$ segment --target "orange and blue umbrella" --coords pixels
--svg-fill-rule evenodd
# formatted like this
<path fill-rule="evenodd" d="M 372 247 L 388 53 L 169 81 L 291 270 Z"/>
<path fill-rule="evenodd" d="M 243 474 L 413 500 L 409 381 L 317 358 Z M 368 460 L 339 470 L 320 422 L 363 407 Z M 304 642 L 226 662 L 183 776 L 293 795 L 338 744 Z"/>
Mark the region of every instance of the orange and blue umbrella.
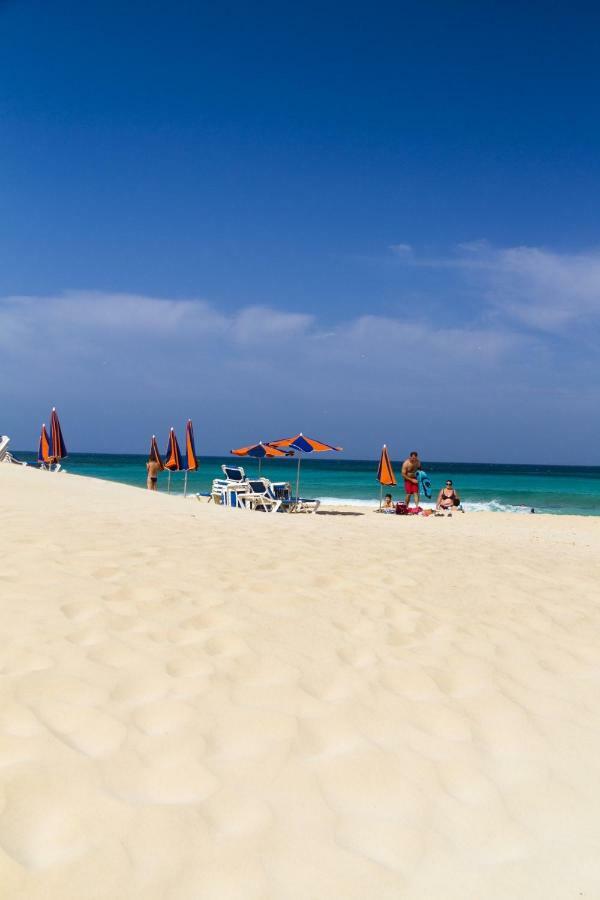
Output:
<path fill-rule="evenodd" d="M 37 461 L 43 466 L 51 464 L 50 449 L 50 440 L 45 425 L 43 423 L 40 435 Z"/>
<path fill-rule="evenodd" d="M 256 444 L 250 445 L 232 450 L 229 452 L 235 456 L 257 458 L 259 461 L 259 477 L 260 475 L 262 458 L 279 458 L 293 455 L 293 451 L 285 451 L 266 443 L 260 441 Z"/>
<path fill-rule="evenodd" d="M 183 468 L 181 454 L 178 442 L 173 428 L 170 429 L 168 444 L 165 454 L 164 467 L 169 471 L 168 484 L 168 492 L 170 492 L 171 471 L 181 471 Z"/>
<path fill-rule="evenodd" d="M 64 458 L 68 455 L 66 446 L 64 441 L 58 416 L 54 407 L 51 414 L 51 444 L 50 459 L 55 463 Z"/>
<path fill-rule="evenodd" d="M 199 466 L 199 461 L 196 453 L 194 437 L 193 426 L 191 419 L 188 419 L 186 426 L 186 461 L 184 487 L 184 498 L 187 494 L 187 490 L 188 472 L 197 470 Z"/>
<path fill-rule="evenodd" d="M 270 441 L 268 445 L 281 449 L 296 450 L 299 454 L 306 453 L 336 451 L 340 452 L 343 448 L 308 437 L 301 432 L 294 437 Z M 296 488 L 296 498 L 299 499 L 300 472 L 300 467 L 301 455 L 298 455 L 298 462 Z"/>
<path fill-rule="evenodd" d="M 382 450 L 377 472 L 377 479 L 381 485 L 380 496 L 380 509 L 382 504 L 383 490 L 383 485 L 392 486 L 397 484 L 386 445 L 384 443 Z"/>

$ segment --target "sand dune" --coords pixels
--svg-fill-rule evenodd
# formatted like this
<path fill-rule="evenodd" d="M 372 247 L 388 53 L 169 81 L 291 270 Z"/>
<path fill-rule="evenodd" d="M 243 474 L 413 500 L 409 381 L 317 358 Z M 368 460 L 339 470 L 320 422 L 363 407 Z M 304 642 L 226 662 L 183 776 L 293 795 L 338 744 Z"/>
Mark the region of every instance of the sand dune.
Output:
<path fill-rule="evenodd" d="M 515 898 L 600 897 L 600 674 L 599 633 L 600 519 L 479 514 L 425 520 L 375 516 L 273 516 L 232 511 L 98 481 L 0 465 L 0 604 L 4 638 L 0 652 L 0 885 L 3 899 L 317 900 Z"/>

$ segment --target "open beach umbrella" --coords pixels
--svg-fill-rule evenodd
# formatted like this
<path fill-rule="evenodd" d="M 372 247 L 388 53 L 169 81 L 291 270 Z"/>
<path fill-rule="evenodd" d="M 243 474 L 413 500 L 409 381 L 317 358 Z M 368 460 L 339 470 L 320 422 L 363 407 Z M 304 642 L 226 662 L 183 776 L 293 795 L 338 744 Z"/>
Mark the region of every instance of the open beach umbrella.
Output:
<path fill-rule="evenodd" d="M 38 449 L 38 454 L 37 461 L 43 466 L 50 465 L 51 461 L 50 454 L 50 441 L 45 424 L 43 424 L 41 430 Z"/>
<path fill-rule="evenodd" d="M 383 485 L 392 486 L 397 484 L 388 453 L 387 447 L 384 443 L 382 450 L 377 473 L 377 479 L 381 485 L 380 494 L 380 510 L 382 505 L 383 491 Z"/>
<path fill-rule="evenodd" d="M 174 471 L 181 471 L 183 467 L 182 464 L 181 454 L 177 439 L 173 428 L 170 429 L 168 444 L 165 456 L 164 467 L 169 471 L 168 480 L 168 491 L 170 494 L 171 472 Z"/>
<path fill-rule="evenodd" d="M 299 499 L 300 471 L 301 454 L 306 453 L 336 451 L 341 451 L 343 448 L 325 443 L 308 437 L 301 432 L 294 437 L 269 442 L 269 445 L 281 449 L 295 450 L 299 452 L 297 472 L 296 491 L 296 499 Z"/>
<path fill-rule="evenodd" d="M 50 455 L 51 461 L 55 463 L 64 458 L 68 455 L 66 446 L 64 441 L 58 416 L 54 407 L 51 414 L 51 448 Z"/>
<path fill-rule="evenodd" d="M 187 490 L 188 472 L 197 470 L 199 466 L 199 461 L 196 454 L 193 429 L 192 421 L 189 419 L 186 425 L 186 463 L 184 485 L 184 498 L 187 494 Z"/>
<path fill-rule="evenodd" d="M 260 476 L 262 458 L 278 458 L 293 455 L 293 451 L 287 452 L 260 441 L 256 444 L 247 446 L 231 450 L 230 453 L 237 456 L 257 458 L 259 462 L 259 467 L 258 472 Z"/>
<path fill-rule="evenodd" d="M 160 470 L 164 470 L 164 464 L 158 448 L 157 440 L 155 435 L 152 435 L 152 437 L 149 454 L 149 458 L 159 464 Z"/>

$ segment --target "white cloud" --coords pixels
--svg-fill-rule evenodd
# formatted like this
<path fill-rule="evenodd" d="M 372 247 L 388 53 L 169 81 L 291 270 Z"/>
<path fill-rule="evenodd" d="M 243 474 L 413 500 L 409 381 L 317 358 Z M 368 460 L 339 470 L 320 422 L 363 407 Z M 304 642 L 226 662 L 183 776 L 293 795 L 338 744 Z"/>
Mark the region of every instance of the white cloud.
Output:
<path fill-rule="evenodd" d="M 492 252 L 489 256 L 489 298 L 500 311 L 531 326 L 550 331 L 557 331 L 566 326 L 582 324 L 600 319 L 600 253 L 574 254 L 559 254 L 533 247 L 516 247 Z"/>
<path fill-rule="evenodd" d="M 3 429 L 13 434 L 16 446 L 34 446 L 38 426 L 52 405 L 59 406 L 73 446 L 85 449 L 136 449 L 143 446 L 147 434 L 166 432 L 167 427 L 190 416 L 197 422 L 204 452 L 218 451 L 241 442 L 301 430 L 341 443 L 359 455 L 397 434 L 415 444 L 428 443 L 430 455 L 471 458 L 469 432 L 475 435 L 479 454 L 497 459 L 498 433 L 508 434 L 515 417 L 540 415 L 542 422 L 562 416 L 568 423 L 574 400 L 586 385 L 590 401 L 588 358 L 581 358 L 567 379 L 561 372 L 562 394 L 552 393 L 558 379 L 556 360 L 542 336 L 519 331 L 509 319 L 449 326 L 400 316 L 360 315 L 331 325 L 306 314 L 250 305 L 226 314 L 204 300 L 161 299 L 127 294 L 73 291 L 56 297 L 11 297 L 0 299 L 0 340 L 3 377 L 0 381 Z M 448 447 L 449 434 L 458 418 L 468 446 L 465 451 Z M 363 436 L 353 447 L 347 436 L 359 434 Z"/>
<path fill-rule="evenodd" d="M 441 257 L 408 256 L 402 259 L 407 264 L 426 269 L 450 269 L 463 278 L 465 286 L 476 289 L 479 293 L 483 310 L 503 318 L 508 322 L 517 323 L 546 332 L 563 332 L 565 328 L 600 324 L 600 251 L 571 254 L 559 253 L 538 247 L 524 246 L 496 248 L 484 239 L 458 244 L 454 255 Z"/>
<path fill-rule="evenodd" d="M 406 243 L 398 243 L 390 246 L 390 249 L 397 255 L 404 258 L 411 257 L 413 253 L 413 248 L 410 244 Z"/>

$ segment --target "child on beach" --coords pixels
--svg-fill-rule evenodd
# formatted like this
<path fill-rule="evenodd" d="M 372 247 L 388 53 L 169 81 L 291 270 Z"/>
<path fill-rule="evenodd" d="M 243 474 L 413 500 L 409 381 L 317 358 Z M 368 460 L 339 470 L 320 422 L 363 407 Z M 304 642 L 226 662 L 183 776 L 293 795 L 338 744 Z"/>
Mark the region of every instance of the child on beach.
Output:
<path fill-rule="evenodd" d="M 388 513 L 395 513 L 395 506 L 392 499 L 392 495 L 388 493 L 385 496 L 383 503 L 381 507 L 381 512 Z"/>

